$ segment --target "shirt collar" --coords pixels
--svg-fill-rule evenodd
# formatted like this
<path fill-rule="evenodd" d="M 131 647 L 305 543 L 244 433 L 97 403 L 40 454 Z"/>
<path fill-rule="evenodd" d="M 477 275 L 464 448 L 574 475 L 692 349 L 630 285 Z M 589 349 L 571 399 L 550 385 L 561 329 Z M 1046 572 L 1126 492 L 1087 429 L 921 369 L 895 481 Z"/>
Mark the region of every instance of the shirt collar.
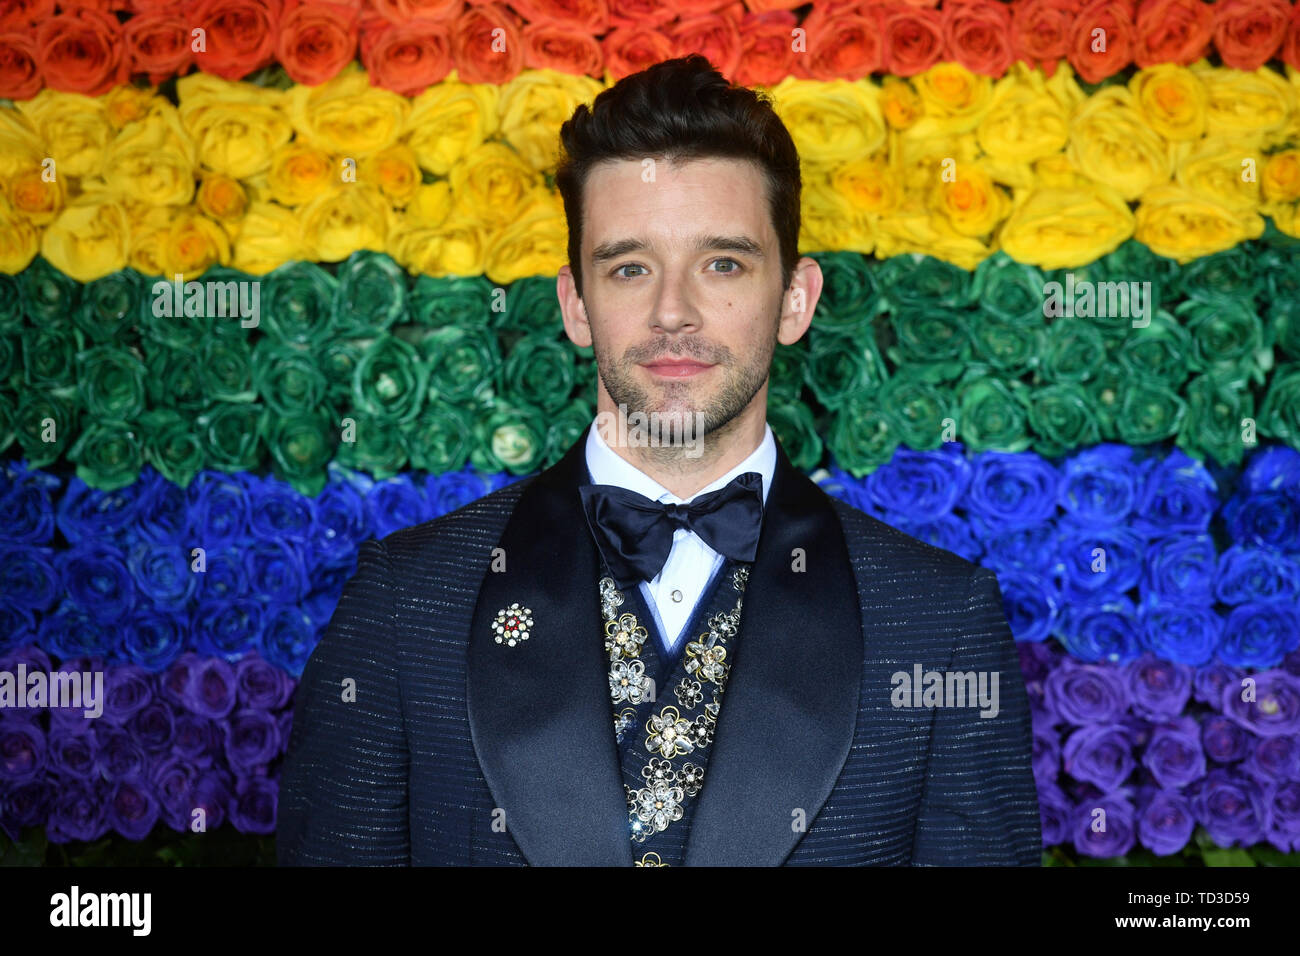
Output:
<path fill-rule="evenodd" d="M 770 425 L 765 424 L 764 436 L 758 447 L 747 458 L 725 474 L 686 499 L 680 498 L 611 449 L 601 435 L 594 420 L 588 432 L 585 450 L 587 468 L 593 483 L 615 485 L 664 503 L 686 503 L 701 495 L 724 487 L 735 477 L 749 471 L 758 472 L 762 477 L 762 496 L 765 504 L 774 475 L 776 463 L 776 446 Z"/>

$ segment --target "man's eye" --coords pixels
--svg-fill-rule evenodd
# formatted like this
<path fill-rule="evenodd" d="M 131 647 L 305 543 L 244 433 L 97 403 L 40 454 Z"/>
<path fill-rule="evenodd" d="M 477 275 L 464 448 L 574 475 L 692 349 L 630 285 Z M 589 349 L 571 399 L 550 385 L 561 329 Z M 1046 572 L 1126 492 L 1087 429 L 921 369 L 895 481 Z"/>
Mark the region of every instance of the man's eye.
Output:
<path fill-rule="evenodd" d="M 633 268 L 634 269 L 644 269 L 640 265 L 632 263 L 628 264 L 625 264 L 616 268 L 612 274 L 617 277 L 622 278 L 630 278 L 635 277 L 621 274 L 623 269 Z"/>
<path fill-rule="evenodd" d="M 742 267 L 738 261 L 730 258 L 722 258 L 713 261 L 711 264 L 728 263 L 735 267 L 723 270 L 721 271 L 728 274 L 740 271 Z"/>

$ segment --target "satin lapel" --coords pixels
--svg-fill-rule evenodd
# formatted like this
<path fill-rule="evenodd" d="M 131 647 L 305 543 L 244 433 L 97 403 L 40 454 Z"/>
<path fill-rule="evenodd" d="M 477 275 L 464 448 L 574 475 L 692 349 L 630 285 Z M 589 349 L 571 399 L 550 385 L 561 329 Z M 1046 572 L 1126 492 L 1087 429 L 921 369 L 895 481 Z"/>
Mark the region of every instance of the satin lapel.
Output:
<path fill-rule="evenodd" d="M 736 659 L 726 685 L 709 765 L 687 844 L 685 865 L 781 865 L 825 802 L 845 762 L 856 728 L 864 650 L 858 591 L 840 523 L 826 494 L 792 466 L 778 441 L 777 466 L 765 510 L 758 551 L 745 589 Z M 803 554 L 807 569 L 796 572 L 797 550 Z"/>
<path fill-rule="evenodd" d="M 560 462 L 538 475 L 521 495 L 498 544 L 504 549 L 505 571 L 486 573 L 477 601 L 468 647 L 467 706 L 473 743 L 486 780 L 510 834 L 531 865 L 632 865 L 633 859 L 608 686 L 608 662 L 601 643 L 596 554 L 576 488 L 586 482 L 585 431 Z M 534 622 L 529 639 L 512 647 L 494 642 L 492 625 L 498 610 L 516 602 L 531 610 Z"/>

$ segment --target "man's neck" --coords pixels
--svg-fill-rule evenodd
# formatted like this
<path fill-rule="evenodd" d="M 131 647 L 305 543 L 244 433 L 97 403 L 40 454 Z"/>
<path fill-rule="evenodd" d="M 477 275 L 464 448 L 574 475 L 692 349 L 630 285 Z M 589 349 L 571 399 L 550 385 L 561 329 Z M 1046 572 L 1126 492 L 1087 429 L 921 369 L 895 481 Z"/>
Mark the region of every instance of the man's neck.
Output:
<path fill-rule="evenodd" d="M 617 434 L 608 427 L 611 423 L 606 416 L 598 417 L 597 426 L 601 436 L 612 451 L 662 485 L 679 498 L 687 499 L 743 462 L 758 449 L 766 433 L 766 418 L 760 414 L 742 414 L 715 431 L 694 440 L 698 443 L 693 447 L 647 447 L 631 446 L 618 440 Z M 757 406 L 765 412 L 765 402 Z"/>

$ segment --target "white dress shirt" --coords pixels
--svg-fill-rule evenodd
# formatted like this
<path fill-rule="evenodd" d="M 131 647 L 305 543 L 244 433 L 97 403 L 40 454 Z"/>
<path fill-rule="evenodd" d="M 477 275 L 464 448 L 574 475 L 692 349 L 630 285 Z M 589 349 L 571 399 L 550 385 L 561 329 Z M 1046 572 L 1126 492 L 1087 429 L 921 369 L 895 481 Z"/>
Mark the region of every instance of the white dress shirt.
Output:
<path fill-rule="evenodd" d="M 674 532 L 671 550 L 663 568 L 653 580 L 640 582 L 641 592 L 656 620 L 665 650 L 672 656 L 684 636 L 683 631 L 705 589 L 724 562 L 724 556 L 711 548 L 695 532 L 679 526 Z M 688 498 L 680 498 L 610 449 L 594 421 L 590 427 L 585 449 L 586 461 L 593 483 L 619 486 L 663 503 L 687 503 L 700 495 L 723 488 L 738 475 L 752 471 L 762 475 L 762 496 L 765 504 L 775 471 L 776 447 L 770 426 L 765 425 L 764 437 L 755 451 L 738 465 Z"/>

